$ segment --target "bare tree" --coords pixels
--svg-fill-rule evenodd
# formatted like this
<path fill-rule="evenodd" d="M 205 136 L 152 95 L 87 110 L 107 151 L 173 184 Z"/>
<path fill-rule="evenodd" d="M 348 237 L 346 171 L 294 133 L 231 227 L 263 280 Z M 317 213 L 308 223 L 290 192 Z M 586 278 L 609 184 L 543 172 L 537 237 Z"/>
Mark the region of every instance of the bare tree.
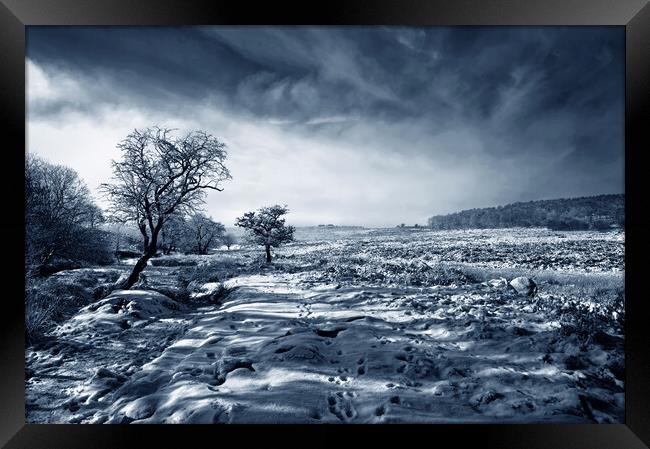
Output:
<path fill-rule="evenodd" d="M 159 234 L 165 222 L 175 213 L 185 215 L 194 211 L 197 206 L 203 202 L 206 190 L 221 191 L 220 183 L 232 178 L 224 164 L 227 155 L 224 143 L 203 131 L 192 131 L 180 137 L 173 137 L 171 129 L 153 127 L 142 130 L 135 130 L 117 145 L 122 153 L 122 160 L 112 162 L 113 172 L 113 182 L 101 185 L 112 203 L 110 211 L 113 220 L 136 223 L 142 235 L 143 243 L 143 254 L 136 263 L 129 277 L 121 287 L 127 290 L 136 283 L 147 262 L 157 251 Z"/>
<path fill-rule="evenodd" d="M 236 226 L 244 228 L 248 230 L 250 240 L 265 247 L 266 257 L 267 264 L 272 261 L 270 248 L 279 246 L 283 243 L 293 241 L 294 227 L 285 225 L 285 219 L 281 217 L 289 212 L 287 206 L 273 205 L 274 206 L 264 207 L 255 212 L 247 212 L 243 216 L 236 219 Z"/>
<path fill-rule="evenodd" d="M 187 225 L 184 217 L 178 214 L 171 214 L 165 222 L 161 231 L 161 237 L 160 248 L 165 255 L 168 255 L 177 250 L 181 245 L 184 239 L 184 236 L 187 231 Z"/>
<path fill-rule="evenodd" d="M 92 202 L 88 207 L 86 214 L 87 220 L 89 226 L 94 229 L 98 227 L 106 221 L 102 210 Z"/>
<path fill-rule="evenodd" d="M 225 227 L 220 223 L 214 221 L 210 218 L 201 213 L 194 213 L 187 221 L 185 225 L 185 247 L 187 251 L 194 254 L 205 255 L 213 244 L 222 238 L 225 232 Z"/>
<path fill-rule="evenodd" d="M 26 230 L 26 263 L 39 271 L 55 258 L 96 261 L 107 257 L 107 249 L 103 247 L 103 237 L 96 227 L 102 220 L 101 210 L 96 206 L 85 184 L 74 170 L 66 166 L 52 164 L 34 156 L 28 156 L 25 167 L 25 208 Z"/>
<path fill-rule="evenodd" d="M 222 243 L 226 246 L 229 251 L 231 247 L 231 246 L 235 244 L 237 241 L 236 237 L 231 233 L 226 233 L 221 239 Z"/>

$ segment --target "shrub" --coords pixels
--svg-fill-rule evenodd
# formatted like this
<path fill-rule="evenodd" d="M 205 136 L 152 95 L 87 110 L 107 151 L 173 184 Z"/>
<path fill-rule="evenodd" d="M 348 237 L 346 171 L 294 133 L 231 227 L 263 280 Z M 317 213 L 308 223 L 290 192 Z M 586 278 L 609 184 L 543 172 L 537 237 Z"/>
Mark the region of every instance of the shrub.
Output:
<path fill-rule="evenodd" d="M 27 345 L 32 344 L 41 339 L 48 331 L 52 329 L 63 313 L 64 303 L 64 296 L 61 294 L 67 290 L 65 285 L 59 282 L 46 281 L 28 278 L 25 293 L 25 336 Z"/>
<path fill-rule="evenodd" d="M 600 231 L 606 231 L 611 230 L 612 224 L 609 222 L 602 220 L 595 220 L 590 223 L 590 229 Z"/>
<path fill-rule="evenodd" d="M 180 270 L 177 276 L 177 281 L 179 286 L 187 288 L 192 283 L 199 284 L 203 284 L 211 282 L 220 282 L 219 272 L 221 267 L 215 262 L 210 262 L 191 268 L 184 268 Z"/>
<path fill-rule="evenodd" d="M 563 336 L 575 335 L 584 346 L 604 331 L 610 332 L 614 334 L 623 334 L 625 318 L 624 297 L 624 288 L 622 280 L 615 277 L 599 277 L 574 275 L 573 283 L 552 285 L 553 294 L 538 300 L 539 309 L 551 317 L 558 320 L 562 327 L 561 332 Z"/>
<path fill-rule="evenodd" d="M 58 323 L 70 317 L 82 307 L 104 296 L 110 292 L 110 286 L 119 276 L 119 270 L 110 270 L 98 272 L 90 270 L 80 270 L 76 272 L 64 273 L 46 278 L 27 276 L 25 292 L 25 323 L 26 341 L 29 345 L 41 338 Z"/>
<path fill-rule="evenodd" d="M 323 267 L 321 277 L 334 282 L 364 282 L 385 285 L 427 286 L 438 285 L 449 285 L 455 283 L 466 283 L 471 281 L 470 277 L 459 269 L 448 264 L 429 264 L 419 260 L 403 261 L 387 261 L 378 257 L 362 257 L 358 256 L 348 257 L 344 255 L 339 257 L 328 259 L 325 264 L 328 267 Z"/>
<path fill-rule="evenodd" d="M 155 291 L 164 295 L 176 301 L 181 303 L 185 303 L 189 301 L 190 295 L 191 292 L 187 289 L 187 286 L 172 287 L 166 286 L 161 286 L 159 287 L 151 287 L 148 289 Z"/>
<path fill-rule="evenodd" d="M 150 259 L 150 264 L 154 266 L 169 267 L 176 267 L 197 266 L 198 262 L 192 259 L 182 258 L 160 257 L 162 258 L 154 258 Z"/>
<path fill-rule="evenodd" d="M 92 228 L 80 228 L 77 234 L 77 243 L 74 249 L 75 253 L 77 259 L 91 264 L 104 265 L 109 265 L 115 261 L 114 252 L 112 246 L 112 236 L 108 232 Z"/>
<path fill-rule="evenodd" d="M 587 221 L 576 218 L 570 217 L 559 217 L 561 218 L 552 219 L 547 221 L 546 226 L 550 229 L 556 231 L 586 230 L 589 229 L 589 224 Z"/>
<path fill-rule="evenodd" d="M 119 250 L 115 251 L 115 255 L 118 257 L 123 258 L 137 258 L 141 256 L 143 252 L 139 252 L 134 250 L 124 249 Z"/>
<path fill-rule="evenodd" d="M 32 286 L 26 289 L 25 316 L 25 337 L 27 345 L 33 344 L 42 338 L 46 332 L 50 330 L 54 325 L 56 315 L 60 313 L 61 303 L 61 298 L 45 292 L 40 292 Z"/>
<path fill-rule="evenodd" d="M 33 273 L 39 276 L 46 277 L 61 271 L 76 269 L 81 268 L 82 264 L 78 261 L 75 261 L 67 259 L 59 258 L 58 257 L 51 260 L 51 261 L 45 264 L 39 265 L 34 267 Z"/>

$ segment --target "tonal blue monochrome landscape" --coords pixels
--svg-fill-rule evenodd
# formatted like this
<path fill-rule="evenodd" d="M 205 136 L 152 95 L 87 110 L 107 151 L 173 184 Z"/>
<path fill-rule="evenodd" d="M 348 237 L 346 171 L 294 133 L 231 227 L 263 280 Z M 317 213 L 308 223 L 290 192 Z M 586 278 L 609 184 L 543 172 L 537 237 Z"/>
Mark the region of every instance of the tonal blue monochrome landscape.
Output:
<path fill-rule="evenodd" d="M 26 62 L 27 98 L 25 304 L 25 419 L 30 423 L 618 423 L 624 419 L 624 275 L 625 271 L 624 122 L 624 30 L 611 27 L 46 27 L 27 28 Z"/>

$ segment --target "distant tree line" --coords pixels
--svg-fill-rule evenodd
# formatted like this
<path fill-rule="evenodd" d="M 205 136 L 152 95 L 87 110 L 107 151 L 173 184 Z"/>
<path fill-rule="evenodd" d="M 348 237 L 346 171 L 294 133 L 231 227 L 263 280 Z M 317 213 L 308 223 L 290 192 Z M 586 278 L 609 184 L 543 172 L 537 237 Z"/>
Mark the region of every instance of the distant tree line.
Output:
<path fill-rule="evenodd" d="M 529 227 L 546 227 L 553 230 L 585 230 L 589 229 L 604 230 L 614 227 L 624 227 L 625 222 L 624 201 L 624 194 L 612 194 L 587 197 L 523 202 L 518 202 L 503 206 L 465 210 L 460 212 L 444 215 L 433 216 L 428 219 L 428 227 L 439 230 L 454 229 Z"/>

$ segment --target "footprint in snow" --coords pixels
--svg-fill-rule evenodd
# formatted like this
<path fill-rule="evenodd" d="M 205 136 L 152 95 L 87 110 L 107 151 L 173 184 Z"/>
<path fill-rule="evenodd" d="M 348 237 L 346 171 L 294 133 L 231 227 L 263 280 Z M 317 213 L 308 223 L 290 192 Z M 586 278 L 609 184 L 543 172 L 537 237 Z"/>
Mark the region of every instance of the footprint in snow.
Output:
<path fill-rule="evenodd" d="M 329 395 L 327 398 L 328 409 L 330 413 L 336 416 L 340 421 L 347 422 L 352 420 L 357 417 L 357 411 L 353 404 L 349 398 L 355 394 L 347 395 L 340 391 Z"/>
<path fill-rule="evenodd" d="M 366 374 L 367 365 L 366 367 L 366 361 L 364 357 L 361 357 L 357 362 L 358 366 L 359 365 L 357 369 L 357 373 L 360 377 L 361 376 Z"/>
<path fill-rule="evenodd" d="M 334 383 L 338 385 L 349 383 L 352 379 L 346 375 L 342 374 L 338 375 L 340 376 L 329 376 L 327 380 L 332 383 Z"/>

